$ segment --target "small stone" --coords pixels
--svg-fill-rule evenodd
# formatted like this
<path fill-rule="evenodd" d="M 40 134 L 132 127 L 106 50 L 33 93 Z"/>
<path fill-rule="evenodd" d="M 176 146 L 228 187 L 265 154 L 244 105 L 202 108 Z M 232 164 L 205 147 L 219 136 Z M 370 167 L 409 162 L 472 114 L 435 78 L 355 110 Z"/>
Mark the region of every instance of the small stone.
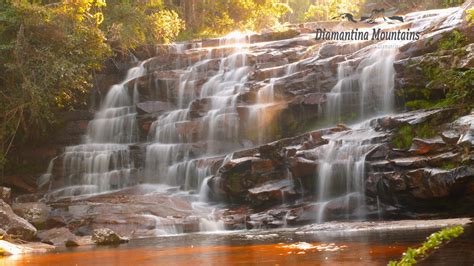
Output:
<path fill-rule="evenodd" d="M 11 189 L 6 187 L 0 187 L 0 199 L 9 204 L 11 203 Z"/>

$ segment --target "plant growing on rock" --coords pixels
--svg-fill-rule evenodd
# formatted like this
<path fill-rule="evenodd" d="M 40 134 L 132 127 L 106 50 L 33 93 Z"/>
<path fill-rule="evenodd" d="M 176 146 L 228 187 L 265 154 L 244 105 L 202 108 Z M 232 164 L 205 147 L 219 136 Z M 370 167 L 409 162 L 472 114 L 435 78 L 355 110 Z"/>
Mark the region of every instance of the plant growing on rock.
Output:
<path fill-rule="evenodd" d="M 467 106 L 471 106 L 474 98 L 474 91 L 472 90 L 474 77 L 474 71 L 472 68 L 460 67 L 456 64 L 468 55 L 468 39 L 465 34 L 458 30 L 453 30 L 443 36 L 437 45 L 437 50 L 419 62 L 413 64 L 409 67 L 415 71 L 419 71 L 425 83 L 419 82 L 426 85 L 422 87 L 407 88 L 402 91 L 403 96 L 413 99 L 405 103 L 405 107 L 412 109 L 417 109 L 438 108 L 456 105 Z M 449 57 L 449 61 L 444 59 Z"/>
<path fill-rule="evenodd" d="M 423 244 L 419 247 L 415 249 L 409 247 L 403 255 L 400 261 L 391 261 L 387 264 L 390 266 L 408 266 L 416 264 L 419 259 L 426 257 L 434 250 L 439 248 L 442 244 L 460 236 L 464 231 L 463 226 L 457 226 L 453 227 L 445 228 L 438 232 L 431 234 Z"/>
<path fill-rule="evenodd" d="M 430 123 L 425 123 L 416 126 L 412 126 L 408 124 L 400 127 L 396 132 L 392 141 L 394 146 L 399 149 L 408 149 L 410 148 L 415 137 L 424 138 L 431 138 L 436 136 L 436 131 Z"/>

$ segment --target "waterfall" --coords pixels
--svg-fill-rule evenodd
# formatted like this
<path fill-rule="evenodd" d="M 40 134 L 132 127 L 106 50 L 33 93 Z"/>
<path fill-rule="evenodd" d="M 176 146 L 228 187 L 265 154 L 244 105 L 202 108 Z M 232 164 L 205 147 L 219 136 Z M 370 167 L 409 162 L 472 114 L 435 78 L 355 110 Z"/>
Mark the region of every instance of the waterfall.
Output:
<path fill-rule="evenodd" d="M 94 119 L 89 122 L 83 144 L 66 147 L 64 152 L 61 156 L 51 161 L 47 174 L 43 175 L 41 183 L 46 184 L 51 180 L 55 164 L 59 163 L 59 158 L 62 158 L 61 174 L 64 180 L 65 187 L 54 192 L 49 196 L 70 196 L 80 194 L 96 193 L 126 187 L 134 183 L 131 177 L 134 170 L 134 165 L 130 158 L 129 145 L 138 141 L 135 104 L 138 96 L 135 80 L 145 74 L 144 61 L 136 67 L 131 68 L 122 82 L 111 87 L 102 104 L 101 108 L 95 115 Z"/>
<path fill-rule="evenodd" d="M 326 210 L 327 204 L 331 201 L 341 201 L 347 211 L 346 215 L 350 215 L 351 209 L 364 208 L 365 180 L 365 157 L 367 153 L 377 146 L 372 144 L 372 140 L 384 134 L 374 131 L 368 122 L 363 122 L 353 126 L 351 131 L 344 131 L 333 134 L 328 137 L 328 144 L 318 147 L 315 152 L 318 158 L 318 170 L 316 174 L 317 182 L 317 189 L 318 201 L 321 205 L 319 209 L 318 222 L 324 222 L 326 219 Z M 363 218 L 363 212 L 361 212 L 358 218 Z"/>
<path fill-rule="evenodd" d="M 393 111 L 393 93 L 395 72 L 393 66 L 394 59 L 397 52 L 397 48 L 375 48 L 369 55 L 361 60 L 357 67 L 353 67 L 355 59 L 344 61 L 338 64 L 337 73 L 337 83 L 333 88 L 328 95 L 328 104 L 326 112 L 329 119 L 332 123 L 357 118 L 361 120 L 379 114 L 386 114 Z"/>
<path fill-rule="evenodd" d="M 232 150 L 239 146 L 239 121 L 236 109 L 238 96 L 246 81 L 251 69 L 247 64 L 247 53 L 244 47 L 248 41 L 246 37 L 238 38 L 234 34 L 219 40 L 221 45 L 233 50 L 227 56 L 222 49 L 220 53 L 215 53 L 211 48 L 204 59 L 187 68 L 179 78 L 178 87 L 178 105 L 180 109 L 171 111 L 161 115 L 152 125 L 149 138 L 152 143 L 146 147 L 145 173 L 148 181 L 164 183 L 170 185 L 184 185 L 180 180 L 185 180 L 185 188 L 190 189 L 199 189 L 204 178 L 210 174 L 212 165 L 204 162 L 207 158 L 222 154 Z M 216 62 L 220 62 L 216 73 L 200 86 L 196 82 L 208 68 L 208 66 Z M 197 104 L 202 104 L 204 113 L 199 121 L 191 121 L 190 115 Z M 189 126 L 199 128 L 199 133 L 189 135 L 188 130 L 178 131 L 181 126 L 185 128 Z"/>
<path fill-rule="evenodd" d="M 314 152 L 318 160 L 318 168 L 315 175 L 317 189 L 316 193 L 317 197 L 318 210 L 316 216 L 318 222 L 328 221 L 328 208 L 331 203 L 341 204 L 345 206 L 346 218 L 355 217 L 364 219 L 365 207 L 365 158 L 368 152 L 374 148 L 373 140 L 383 135 L 375 131 L 370 123 L 372 117 L 389 114 L 394 111 L 394 84 L 395 72 L 393 64 L 398 51 L 398 46 L 408 43 L 409 41 L 386 41 L 373 44 L 361 49 L 338 64 L 337 71 L 337 83 L 327 95 L 328 99 L 325 109 L 325 116 L 333 123 L 350 120 L 363 121 L 351 126 L 352 131 L 344 131 L 327 136 L 328 144 L 318 147 Z M 412 30 L 421 32 L 442 21 L 448 27 L 460 22 L 461 9 L 456 9 L 437 10 L 438 17 L 428 12 L 415 13 L 407 16 L 407 21 L 412 22 Z M 389 25 L 383 25 L 379 27 L 392 27 Z"/>
<path fill-rule="evenodd" d="M 318 167 L 314 174 L 316 189 L 313 193 L 319 207 L 316 216 L 319 223 L 329 220 L 328 210 L 334 202 L 346 206 L 346 216 L 364 218 L 364 200 L 365 156 L 374 148 L 373 139 L 381 136 L 366 120 L 372 117 L 393 112 L 394 84 L 395 73 L 393 65 L 400 43 L 389 42 L 369 43 L 345 43 L 351 52 L 328 59 L 308 52 L 315 45 L 309 33 L 298 39 L 298 44 L 280 43 L 253 44 L 248 35 L 234 33 L 219 39 L 170 45 L 166 59 L 151 58 L 130 69 L 122 82 L 111 87 L 90 124 L 81 144 L 67 147 L 62 154 L 51 161 L 47 172 L 38 181 L 45 187 L 54 179 L 61 179 L 46 197 L 54 198 L 106 192 L 136 185 L 142 182 L 160 184 L 166 197 L 178 197 L 191 207 L 187 214 L 198 220 L 201 231 L 224 229 L 218 207 L 208 204 L 212 176 L 222 166 L 231 160 L 233 152 L 266 143 L 274 140 L 281 112 L 293 104 L 298 105 L 295 117 L 300 113 L 317 110 L 318 119 L 331 121 L 331 125 L 350 120 L 352 130 L 343 130 L 323 136 L 328 143 L 308 151 L 314 153 Z M 174 225 L 171 218 L 145 213 L 140 217 L 149 220 L 156 234 L 182 233 L 184 229 Z M 409 17 L 416 29 L 428 29 L 436 19 L 419 14 Z M 145 101 L 166 103 L 166 107 L 157 111 L 143 111 L 140 105 Z M 337 82 L 333 83 L 332 75 L 337 75 Z M 319 84 L 319 77 L 328 83 Z M 294 199 L 287 198 L 288 205 Z M 304 104 L 311 105 L 306 110 Z"/>
<path fill-rule="evenodd" d="M 328 100 L 326 110 L 326 115 L 330 121 L 335 122 L 356 118 L 363 122 L 352 126 L 353 130 L 336 133 L 327 137 L 329 143 L 316 149 L 315 153 L 318 159 L 318 169 L 315 175 L 317 187 L 316 191 L 319 207 L 317 215 L 317 222 L 323 222 L 327 220 L 327 208 L 331 201 L 341 203 L 345 206 L 347 218 L 351 212 L 357 212 L 359 218 L 364 218 L 365 190 L 364 184 L 366 171 L 365 166 L 365 155 L 376 146 L 371 144 L 371 140 L 379 135 L 372 128 L 367 119 L 376 115 L 387 114 L 393 110 L 393 93 L 395 72 L 393 67 L 393 63 L 398 50 L 396 47 L 388 49 L 375 47 L 369 54 L 361 59 L 346 60 L 338 64 L 337 73 L 338 81 L 328 95 Z"/>

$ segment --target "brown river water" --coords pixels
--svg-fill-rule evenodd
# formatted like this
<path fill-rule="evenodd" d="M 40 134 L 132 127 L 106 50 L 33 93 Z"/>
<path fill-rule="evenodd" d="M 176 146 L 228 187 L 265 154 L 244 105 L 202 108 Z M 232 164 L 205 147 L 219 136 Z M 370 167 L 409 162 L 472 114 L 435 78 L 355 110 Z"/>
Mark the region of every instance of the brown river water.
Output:
<path fill-rule="evenodd" d="M 434 229 L 418 229 L 413 230 L 354 231 L 309 232 L 303 233 L 292 230 L 247 231 L 216 233 L 175 235 L 150 239 L 134 240 L 126 244 L 114 247 L 85 247 L 60 249 L 50 253 L 7 257 L 0 259 L 0 266 L 15 265 L 168 265 L 300 265 L 387 265 L 388 261 L 398 259 L 407 248 L 419 245 Z"/>

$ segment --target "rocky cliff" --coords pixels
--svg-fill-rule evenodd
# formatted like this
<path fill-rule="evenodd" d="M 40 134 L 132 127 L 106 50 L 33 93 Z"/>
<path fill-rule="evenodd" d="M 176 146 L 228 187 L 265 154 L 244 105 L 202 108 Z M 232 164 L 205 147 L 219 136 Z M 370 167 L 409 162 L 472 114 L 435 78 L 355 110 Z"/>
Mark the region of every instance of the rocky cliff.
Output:
<path fill-rule="evenodd" d="M 316 28 L 332 27 L 336 30 L 356 27 L 348 22 L 301 24 L 283 32 L 245 35 L 232 34 L 226 37 L 142 49 L 135 54 L 140 61 L 131 69 L 121 83 L 114 77 L 102 76 L 104 83 L 115 83 L 103 98 L 95 115 L 79 112 L 66 120 L 64 143 L 69 146 L 56 153 L 46 174 L 39 179 L 40 193 L 17 197 L 12 210 L 42 230 L 65 226 L 75 235 L 91 235 L 95 229 L 107 227 L 127 237 L 144 237 L 162 234 L 222 229 L 277 227 L 340 219 L 362 219 L 466 215 L 472 212 L 474 189 L 472 86 L 472 27 L 465 21 L 464 7 L 407 14 L 404 23 L 360 26 L 369 30 L 376 26 L 388 31 L 411 29 L 422 32 L 420 40 L 401 42 L 380 42 L 376 41 L 340 42 L 315 40 L 313 32 Z M 37 214 L 27 215 L 32 203 Z M 462 91 L 463 95 L 452 95 L 456 91 Z"/>

